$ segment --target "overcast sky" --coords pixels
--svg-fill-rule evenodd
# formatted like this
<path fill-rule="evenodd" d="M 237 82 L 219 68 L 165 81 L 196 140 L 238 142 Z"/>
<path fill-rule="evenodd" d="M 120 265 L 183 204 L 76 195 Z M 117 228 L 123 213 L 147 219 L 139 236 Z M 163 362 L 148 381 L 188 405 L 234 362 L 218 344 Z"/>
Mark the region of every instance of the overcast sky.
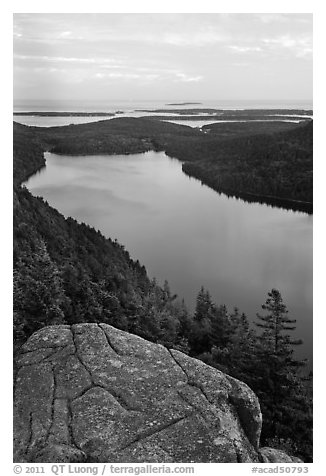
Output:
<path fill-rule="evenodd" d="M 42 99 L 133 100 L 208 100 L 213 99 L 256 100 L 312 100 L 312 14 L 102 14 L 29 14 L 14 14 L 14 100 Z"/>

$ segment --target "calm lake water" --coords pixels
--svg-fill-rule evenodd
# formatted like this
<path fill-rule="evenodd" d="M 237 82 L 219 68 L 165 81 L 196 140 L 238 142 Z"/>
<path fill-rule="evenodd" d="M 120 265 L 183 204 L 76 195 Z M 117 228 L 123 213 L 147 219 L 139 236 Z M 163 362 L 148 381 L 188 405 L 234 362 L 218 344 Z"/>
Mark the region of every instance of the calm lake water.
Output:
<path fill-rule="evenodd" d="M 266 299 L 267 293 L 273 287 L 279 289 L 289 310 L 289 316 L 297 319 L 296 337 L 304 339 L 304 345 L 297 351 L 312 362 L 312 216 L 303 213 L 288 211 L 258 204 L 250 204 L 218 194 L 198 181 L 183 174 L 180 161 L 168 158 L 165 153 L 150 152 L 135 155 L 70 157 L 46 153 L 46 168 L 31 178 L 26 184 L 33 194 L 41 196 L 66 216 L 71 216 L 95 227 L 108 237 L 115 238 L 124 245 L 134 259 L 138 259 L 146 268 L 151 277 L 156 277 L 161 284 L 167 278 L 173 292 L 184 298 L 189 308 L 193 309 L 197 293 L 202 285 L 208 289 L 217 303 L 226 304 L 231 310 L 235 305 L 253 321 Z"/>

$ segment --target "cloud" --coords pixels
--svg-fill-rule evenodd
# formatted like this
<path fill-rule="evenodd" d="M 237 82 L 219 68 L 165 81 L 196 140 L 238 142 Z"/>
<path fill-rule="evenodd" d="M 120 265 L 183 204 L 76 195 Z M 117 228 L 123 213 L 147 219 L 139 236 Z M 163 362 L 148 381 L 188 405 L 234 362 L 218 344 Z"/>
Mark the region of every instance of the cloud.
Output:
<path fill-rule="evenodd" d="M 238 53 L 258 52 L 262 52 L 262 48 L 258 46 L 242 46 L 233 45 L 229 46 L 229 48 Z"/>
<path fill-rule="evenodd" d="M 20 98 L 29 93 L 26 83 L 32 85 L 34 96 L 98 97 L 102 94 L 108 97 L 136 97 L 148 94 L 149 98 L 183 96 L 185 91 L 194 98 L 200 95 L 211 97 L 218 95 L 231 97 L 239 95 L 257 97 L 286 96 L 309 97 L 311 90 L 311 76 L 309 66 L 312 50 L 312 14 L 245 14 L 197 14 L 148 14 L 61 14 L 29 14 L 14 14 L 14 55 L 15 95 Z M 271 70 L 277 79 L 278 85 L 271 89 L 265 78 Z M 79 87 L 69 86 L 69 82 L 83 82 Z M 302 68 L 304 60 L 308 68 Z"/>
<path fill-rule="evenodd" d="M 98 72 L 93 76 L 97 79 L 112 79 L 131 80 L 152 81 L 158 79 L 160 75 L 154 74 L 143 74 L 131 72 L 120 72 L 104 73 Z"/>
<path fill-rule="evenodd" d="M 299 58 L 303 58 L 308 56 L 310 57 L 312 55 L 313 51 L 313 49 L 309 47 L 305 47 L 296 52 L 296 56 Z"/>
<path fill-rule="evenodd" d="M 66 38 L 71 36 L 72 34 L 72 32 L 70 31 L 64 31 L 58 34 L 59 38 Z"/>
<path fill-rule="evenodd" d="M 188 82 L 198 82 L 203 80 L 203 76 L 188 76 L 187 74 L 179 72 L 180 73 L 176 73 L 176 77 L 175 81 Z"/>
<path fill-rule="evenodd" d="M 286 16 L 287 15 L 280 14 L 268 13 L 265 13 L 261 14 L 256 14 L 257 18 L 259 18 L 262 23 L 266 24 L 273 23 L 277 22 L 277 23 L 289 21 L 288 20 Z"/>
<path fill-rule="evenodd" d="M 168 70 L 164 71 L 160 74 L 157 72 L 150 72 L 152 73 L 142 71 L 142 68 L 136 68 L 130 71 L 120 72 L 98 72 L 93 75 L 94 79 L 102 80 L 106 79 L 109 80 L 113 79 L 130 80 L 136 80 L 148 82 L 153 81 L 162 80 L 166 81 L 183 82 L 198 82 L 204 79 L 202 76 L 191 76 L 179 71 L 180 72 L 174 72 Z"/>
<path fill-rule="evenodd" d="M 163 36 L 162 42 L 171 45 L 185 47 L 191 46 L 192 47 L 201 47 L 214 44 L 227 42 L 228 36 L 219 33 L 213 30 L 210 31 L 194 32 L 186 34 L 176 33 L 168 33 Z"/>
<path fill-rule="evenodd" d="M 32 55 L 14 55 L 14 59 L 26 61 L 30 60 L 31 61 L 36 61 L 42 63 L 47 62 L 51 62 L 51 63 L 55 62 L 87 64 L 99 65 L 116 67 L 121 65 L 122 61 L 114 58 L 92 58 L 74 57 L 54 56 L 42 55 L 44 56 Z"/>
<path fill-rule="evenodd" d="M 311 56 L 312 52 L 312 40 L 311 36 L 293 37 L 289 35 L 285 35 L 274 38 L 263 38 L 263 43 L 271 49 L 280 49 L 291 51 L 297 58 L 301 58 Z"/>
<path fill-rule="evenodd" d="M 312 18 L 312 14 L 306 13 L 258 13 L 254 15 L 265 25 L 276 23 L 278 25 L 287 23 L 293 25 L 294 23 L 299 24 L 304 24 L 306 25 L 311 24 Z"/>

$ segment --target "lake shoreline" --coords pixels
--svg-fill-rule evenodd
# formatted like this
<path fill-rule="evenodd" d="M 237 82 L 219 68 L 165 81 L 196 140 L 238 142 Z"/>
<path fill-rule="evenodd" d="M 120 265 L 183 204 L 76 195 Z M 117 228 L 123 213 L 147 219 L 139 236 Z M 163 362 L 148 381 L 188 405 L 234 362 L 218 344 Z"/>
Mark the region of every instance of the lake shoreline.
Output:
<path fill-rule="evenodd" d="M 239 192 L 231 190 L 222 190 L 217 187 L 213 184 L 209 184 L 208 180 L 204 181 L 199 177 L 194 174 L 188 173 L 185 169 L 186 165 L 184 162 L 182 170 L 185 174 L 200 181 L 202 184 L 207 186 L 212 189 L 219 194 L 225 195 L 229 197 L 233 197 L 238 198 L 245 201 L 249 203 L 257 203 L 264 204 L 283 209 L 301 212 L 306 213 L 309 215 L 313 215 L 313 203 L 304 201 L 290 199 L 274 196 L 250 193 L 246 192 Z"/>
<path fill-rule="evenodd" d="M 280 207 L 267 209 L 257 203 L 247 206 L 244 200 L 230 200 L 225 193 L 221 194 L 221 201 L 213 188 L 206 186 L 202 188 L 198 179 L 189 182 L 183 178 L 188 176 L 182 171 L 182 165 L 180 160 L 170 157 L 162 151 L 149 151 L 136 154 L 116 154 L 99 156 L 91 155 L 88 161 L 87 156 L 73 156 L 65 154 L 54 154 L 50 152 L 50 162 L 48 171 L 52 170 L 54 166 L 62 169 L 65 179 L 63 183 L 59 176 L 52 183 L 60 184 L 59 201 L 52 201 L 56 194 L 56 185 L 54 185 L 53 194 L 47 195 L 51 189 L 51 183 L 46 178 L 45 185 L 47 193 L 43 193 L 41 188 L 36 191 L 31 190 L 28 184 L 24 183 L 33 195 L 39 195 L 51 205 L 66 217 L 71 216 L 80 223 L 85 223 L 99 231 L 106 237 L 117 238 L 118 242 L 123 244 L 130 253 L 131 258 L 144 264 L 149 276 L 158 278 L 158 283 L 163 283 L 166 278 L 180 298 L 185 298 L 185 304 L 193 310 L 193 299 L 202 282 L 211 291 L 214 298 L 217 302 L 224 303 L 232 310 L 232 305 L 236 305 L 249 316 L 251 322 L 259 308 L 259 296 L 263 296 L 263 290 L 259 291 L 254 299 L 250 297 L 252 303 L 248 309 L 245 298 L 239 292 L 241 284 L 236 276 L 230 277 L 233 286 L 215 282 L 214 274 L 218 271 L 209 268 L 216 266 L 215 260 L 207 259 L 204 250 L 209 249 L 208 243 L 193 245 L 197 228 L 206 230 L 209 240 L 213 239 L 211 228 L 215 229 L 215 220 L 217 229 L 213 232 L 218 234 L 213 241 L 217 243 L 223 243 L 226 230 L 234 237 L 244 235 L 241 240 L 242 244 L 235 246 L 233 242 L 231 256 L 229 251 L 216 249 L 212 242 L 212 248 L 208 255 L 218 257 L 218 269 L 224 270 L 222 274 L 231 272 L 234 260 L 241 276 L 245 269 L 250 269 L 249 264 L 243 267 L 240 262 L 247 259 L 245 255 L 251 256 L 254 251 L 248 239 L 257 227 L 258 237 L 264 222 L 267 228 L 273 223 L 273 233 L 277 232 L 280 224 L 274 223 L 274 217 L 282 216 L 281 223 L 298 223 L 300 227 L 310 228 L 310 221 L 306 222 L 304 216 L 309 214 L 290 214 L 286 216 Z M 298 333 L 303 323 L 302 310 L 298 309 L 295 299 L 289 299 L 287 287 L 292 280 L 283 282 L 284 269 L 274 283 L 284 292 L 292 316 L 298 317 L 299 321 Z M 255 262 L 258 267 L 267 259 L 265 272 L 269 273 L 269 260 L 279 262 L 273 243 L 269 243 L 268 247 L 264 250 L 259 251 L 260 245 L 254 247 L 260 258 Z M 80 177 L 86 177 L 91 170 L 100 170 L 98 179 L 94 176 L 86 188 L 89 199 L 83 204 L 84 191 L 76 201 L 78 211 L 74 212 L 73 206 L 75 190 L 82 190 L 83 184 Z M 171 175 L 178 198 L 174 199 L 174 195 L 167 191 L 159 198 L 164 189 L 164 183 L 160 184 L 160 176 L 167 178 L 167 174 L 163 169 L 168 169 L 172 166 L 175 172 Z M 199 282 L 190 290 L 185 289 L 187 278 L 178 279 L 178 269 L 187 269 L 190 276 L 198 275 Z M 166 228 L 167 224 L 173 222 L 174 218 L 165 215 L 165 210 L 170 211 L 175 218 L 175 209 L 181 207 L 180 214 L 184 219 L 177 220 L 171 231 Z M 152 199 L 139 199 L 139 190 L 144 190 L 146 182 L 150 187 Z M 187 199 L 187 193 L 177 194 L 183 190 L 177 181 L 187 182 L 185 192 L 188 188 L 197 190 L 198 196 L 192 191 Z M 188 246 L 194 247 L 184 262 L 182 257 L 186 252 L 187 236 L 193 236 Z M 229 230 L 229 225 L 242 222 L 246 231 Z M 195 210 L 197 203 L 206 210 L 205 214 L 200 218 Z M 188 224 L 186 208 L 186 203 L 191 204 L 191 219 Z M 142 208 L 149 211 L 149 216 L 138 217 L 138 211 L 142 212 Z M 224 231 L 219 224 L 224 223 L 229 215 L 230 223 Z M 294 263 L 301 263 L 300 255 L 296 255 L 290 261 Z M 225 207 L 225 217 L 219 217 L 219 207 Z M 147 177 L 143 185 L 138 182 L 139 174 Z M 194 260 L 195 270 L 188 269 L 193 260 L 194 255 L 198 257 Z M 130 219 L 126 208 L 132 202 L 132 208 Z M 294 243 L 291 237 L 293 232 L 290 224 L 288 240 Z M 182 245 L 178 242 L 181 232 L 185 234 Z M 261 217 L 256 224 L 252 222 L 253 218 L 257 214 Z M 120 187 L 115 192 L 115 185 L 124 177 Z M 210 201 L 205 206 L 201 199 L 206 196 Z M 161 243 L 160 252 L 154 252 L 157 243 Z M 162 211 L 156 210 L 157 202 L 162 204 Z M 133 169 L 138 173 L 131 179 L 130 174 Z M 283 266 L 283 261 L 290 259 L 284 257 L 277 266 Z M 156 262 L 158 258 L 162 263 L 158 269 Z M 249 250 L 241 252 L 242 247 L 246 248 L 249 244 Z M 79 167 L 85 171 L 80 176 Z M 247 209 L 249 213 L 249 219 L 245 218 Z M 103 198 L 99 194 L 101 189 L 104 193 Z M 36 182 L 42 183 L 40 175 Z M 301 330 L 299 336 L 307 334 Z M 164 234 L 164 242 L 159 241 Z M 178 263 L 182 259 L 175 270 L 175 263 Z M 110 172 L 106 179 L 106 170 Z M 117 213 L 118 223 L 114 217 Z M 102 171 L 100 163 L 105 167 Z M 297 273 L 303 275 L 303 270 Z M 159 258 L 161 252 L 164 257 Z M 99 219 L 95 218 L 98 212 Z M 307 308 L 305 314 L 309 315 Z M 67 209 L 65 204 L 70 204 Z M 216 213 L 213 209 L 217 206 Z M 291 267 L 289 262 L 286 267 Z M 251 308 L 254 303 L 256 308 Z M 249 288 L 245 294 L 249 294 Z M 154 188 L 156 192 L 152 195 Z M 149 242 L 146 237 L 150 237 Z M 296 308 L 291 308 L 295 304 Z"/>

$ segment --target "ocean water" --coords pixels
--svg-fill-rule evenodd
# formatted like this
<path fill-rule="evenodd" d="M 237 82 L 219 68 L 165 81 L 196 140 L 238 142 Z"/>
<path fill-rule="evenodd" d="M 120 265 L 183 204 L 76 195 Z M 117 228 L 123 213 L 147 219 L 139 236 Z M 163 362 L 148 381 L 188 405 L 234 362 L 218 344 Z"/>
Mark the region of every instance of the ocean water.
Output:
<path fill-rule="evenodd" d="M 14 112 L 45 111 L 51 111 L 62 112 L 66 111 L 87 112 L 112 112 L 121 111 L 130 113 L 138 109 L 149 109 L 164 108 L 168 109 L 181 108 L 192 108 L 237 109 L 283 109 L 281 108 L 312 110 L 313 106 L 311 101 L 289 101 L 281 100 L 277 101 L 237 100 L 205 100 L 201 101 L 171 100 L 144 100 L 140 101 L 132 100 L 123 100 L 111 101 L 69 100 L 62 101 L 48 100 L 15 100 L 13 107 Z M 190 104 L 181 104 L 186 102 Z"/>
<path fill-rule="evenodd" d="M 176 116 L 175 120 L 167 121 L 192 127 L 199 127 L 217 122 L 227 122 L 214 119 L 207 113 L 207 120 L 189 121 L 182 120 L 179 114 L 171 112 L 161 113 L 156 113 L 152 110 L 159 109 L 169 109 L 171 110 L 180 108 L 184 109 L 205 108 L 231 110 L 238 109 L 293 109 L 312 110 L 312 103 L 305 101 L 287 102 L 289 101 L 227 101 L 223 100 L 199 101 L 196 104 L 190 101 L 186 104 L 187 101 L 133 101 L 129 100 L 121 101 L 50 101 L 36 100 L 32 101 L 15 101 L 13 111 L 16 113 L 23 112 L 100 112 L 115 113 L 115 116 L 99 117 L 56 117 L 24 116 L 14 115 L 14 121 L 30 126 L 48 127 L 95 122 L 102 120 L 120 117 L 143 117 L 155 115 L 166 116 Z M 300 123 L 298 117 L 285 121 Z"/>

